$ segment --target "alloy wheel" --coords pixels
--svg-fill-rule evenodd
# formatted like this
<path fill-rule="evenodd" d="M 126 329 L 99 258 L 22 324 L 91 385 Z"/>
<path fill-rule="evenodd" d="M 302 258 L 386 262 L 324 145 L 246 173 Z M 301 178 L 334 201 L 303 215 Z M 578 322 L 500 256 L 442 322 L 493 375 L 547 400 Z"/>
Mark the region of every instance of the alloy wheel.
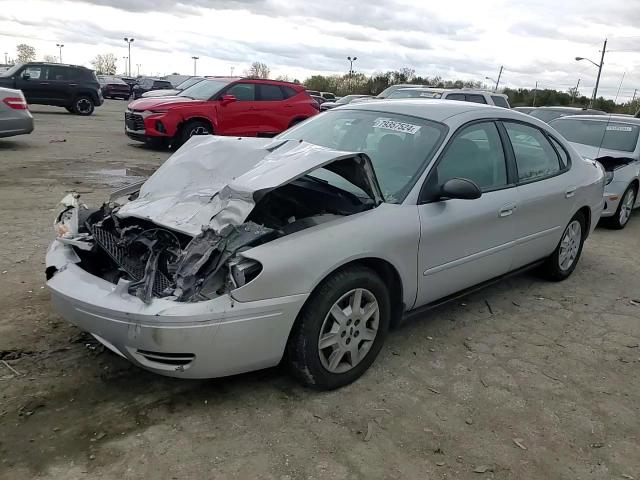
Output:
<path fill-rule="evenodd" d="M 83 113 L 87 113 L 91 111 L 91 101 L 87 99 L 84 98 L 79 100 L 76 104 L 76 105 L 78 112 Z"/>
<path fill-rule="evenodd" d="M 574 220 L 567 226 L 560 244 L 560 249 L 558 258 L 560 270 L 566 271 L 570 269 L 574 263 L 580 249 L 582 233 L 582 228 L 580 222 L 576 220 Z"/>
<path fill-rule="evenodd" d="M 337 301 L 333 305 L 326 316 L 321 327 L 318 342 L 318 350 L 322 366 L 331 373 L 344 373 L 352 369 L 364 359 L 371 348 L 377 336 L 380 316 L 380 308 L 376 297 L 367 289 L 357 288 L 346 293 Z"/>
<path fill-rule="evenodd" d="M 635 193 L 633 189 L 629 189 L 621 201 L 619 219 L 619 223 L 622 227 L 627 223 L 631 214 L 633 207 L 635 203 Z"/>

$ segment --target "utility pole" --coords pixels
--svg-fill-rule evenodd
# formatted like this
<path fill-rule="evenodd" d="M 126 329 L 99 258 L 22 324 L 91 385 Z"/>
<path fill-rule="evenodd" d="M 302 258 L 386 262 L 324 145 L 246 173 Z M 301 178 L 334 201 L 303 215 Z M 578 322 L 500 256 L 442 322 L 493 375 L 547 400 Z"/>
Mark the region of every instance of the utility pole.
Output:
<path fill-rule="evenodd" d="M 4 53 L 5 59 L 5 65 L 8 65 L 8 52 L 6 52 Z"/>
<path fill-rule="evenodd" d="M 140 74 L 140 70 L 141 64 L 136 64 L 137 68 L 137 75 L 139 78 Z"/>
<path fill-rule="evenodd" d="M 533 102 L 532 106 L 535 107 L 536 98 L 538 86 L 538 81 L 536 81 L 535 86 L 534 93 Z"/>
<path fill-rule="evenodd" d="M 578 91 L 579 86 L 581 79 L 579 78 L 575 88 L 572 93 L 572 98 L 571 102 L 573 105 L 575 98 L 575 97 Z"/>
<path fill-rule="evenodd" d="M 496 83 L 495 87 L 494 92 L 498 92 L 497 91 L 501 77 L 503 70 L 503 66 L 500 67 L 500 68 L 498 77 Z"/>
<path fill-rule="evenodd" d="M 201 57 L 195 56 L 190 57 L 194 60 L 194 74 L 192 75 L 196 76 L 196 68 L 197 60 Z"/>
<path fill-rule="evenodd" d="M 603 46 L 600 64 L 599 64 L 597 77 L 596 82 L 593 93 L 592 103 L 592 107 L 595 103 L 597 98 L 597 92 L 599 85 L 599 83 L 603 66 L 607 43 L 607 39 L 605 39 Z"/>

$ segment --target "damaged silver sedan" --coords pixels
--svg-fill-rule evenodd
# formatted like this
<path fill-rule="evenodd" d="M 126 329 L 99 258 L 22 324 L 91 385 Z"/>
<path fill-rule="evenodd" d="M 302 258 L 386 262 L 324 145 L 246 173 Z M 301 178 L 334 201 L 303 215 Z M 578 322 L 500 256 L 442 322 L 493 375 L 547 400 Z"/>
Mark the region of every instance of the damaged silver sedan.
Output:
<path fill-rule="evenodd" d="M 604 172 L 596 163 L 584 161 L 549 125 L 501 108 L 446 101 L 400 101 L 353 105 L 333 110 L 299 125 L 273 139 L 204 136 L 192 138 L 144 183 L 115 192 L 101 208 L 88 208 L 75 193 L 66 197 L 55 223 L 56 238 L 47 253 L 46 272 L 54 306 L 67 320 L 93 335 L 112 351 L 153 372 L 184 378 L 218 377 L 273 366 L 285 358 L 295 375 L 306 385 L 329 390 L 350 383 L 365 372 L 381 349 L 389 327 L 409 315 L 516 270 L 541 264 L 550 279 L 561 280 L 569 276 L 578 262 L 584 241 L 597 222 L 603 207 Z"/>

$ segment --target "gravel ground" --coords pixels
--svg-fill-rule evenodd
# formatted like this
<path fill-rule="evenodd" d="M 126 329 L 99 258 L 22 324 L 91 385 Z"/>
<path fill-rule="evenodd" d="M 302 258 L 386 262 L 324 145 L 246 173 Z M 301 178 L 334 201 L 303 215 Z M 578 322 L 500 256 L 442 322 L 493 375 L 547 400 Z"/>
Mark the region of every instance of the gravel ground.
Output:
<path fill-rule="evenodd" d="M 623 232 L 598 228 L 586 244 L 580 264 L 571 279 L 559 284 L 548 283 L 531 274 L 520 275 L 437 310 L 391 333 L 376 363 L 360 381 L 338 391 L 319 393 L 301 388 L 280 368 L 209 381 L 186 381 L 164 378 L 141 370 L 105 350 L 53 312 L 44 284 L 43 257 L 51 236 L 56 204 L 71 189 L 81 192 L 87 203 L 99 204 L 110 189 L 153 171 L 170 153 L 149 150 L 128 140 L 122 131 L 125 102 L 109 101 L 88 119 L 71 115 L 62 109 L 35 107 L 36 130 L 32 135 L 0 140 L 0 360 L 0 479 L 277 479 L 613 479 L 640 479 L 640 240 L 640 216 L 637 212 Z"/>

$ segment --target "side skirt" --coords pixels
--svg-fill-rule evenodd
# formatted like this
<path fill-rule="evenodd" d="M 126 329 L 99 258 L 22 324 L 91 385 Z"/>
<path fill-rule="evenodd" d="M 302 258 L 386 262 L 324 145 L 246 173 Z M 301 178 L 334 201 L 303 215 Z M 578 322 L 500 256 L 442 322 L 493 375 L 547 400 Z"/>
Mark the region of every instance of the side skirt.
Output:
<path fill-rule="evenodd" d="M 401 324 L 407 321 L 415 318 L 427 312 L 452 301 L 466 296 L 505 279 L 533 269 L 543 264 L 546 259 L 542 259 L 499 276 L 449 295 L 430 303 L 405 312 L 402 319 Z"/>

